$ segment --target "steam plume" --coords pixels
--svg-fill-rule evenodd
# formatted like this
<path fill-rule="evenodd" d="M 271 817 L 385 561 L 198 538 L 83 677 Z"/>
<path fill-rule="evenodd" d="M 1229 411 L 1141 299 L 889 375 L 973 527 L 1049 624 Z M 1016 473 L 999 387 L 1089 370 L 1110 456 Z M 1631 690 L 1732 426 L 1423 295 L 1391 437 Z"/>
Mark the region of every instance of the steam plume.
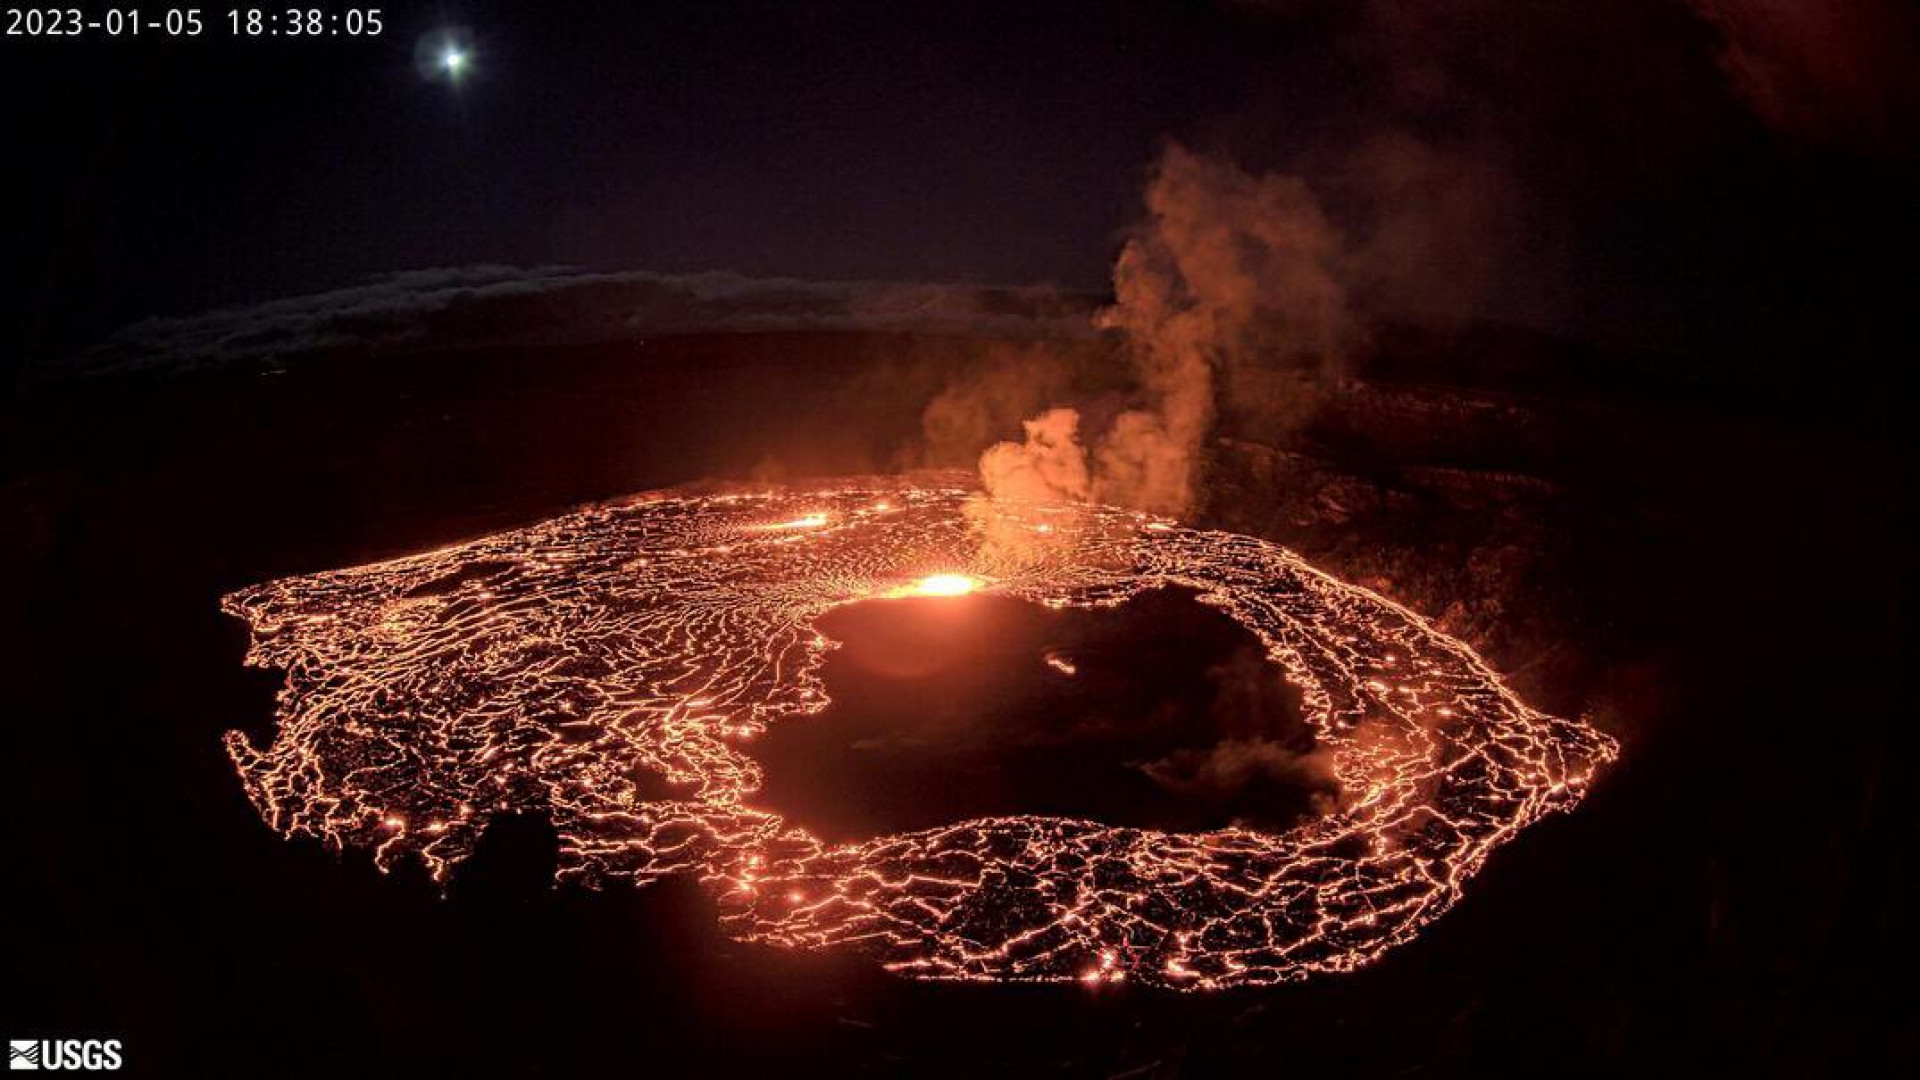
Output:
<path fill-rule="evenodd" d="M 1722 39 L 1717 59 L 1733 90 L 1770 127 L 1817 141 L 1876 147 L 1911 135 L 1920 102 L 1920 16 L 1905 0 L 1857 0 L 1851 3 L 1784 3 L 1777 0 L 1689 0 L 1690 6 L 1719 33 Z"/>
<path fill-rule="evenodd" d="M 1094 443 L 1091 471 L 1066 465 L 1087 460 L 1077 441 L 1078 413 L 1059 407 L 1026 424 L 1026 441 L 993 445 L 981 458 L 982 481 L 988 493 L 1086 497 L 1172 515 L 1187 511 L 1197 498 L 1204 442 L 1225 396 L 1272 397 L 1275 381 L 1247 376 L 1277 372 L 1318 374 L 1334 369 L 1353 330 L 1345 289 L 1336 275 L 1345 244 L 1306 185 L 1295 177 L 1250 175 L 1233 164 L 1169 145 L 1152 172 L 1145 194 L 1147 220 L 1119 256 L 1114 273 L 1116 304 L 1098 315 L 1098 326 L 1120 332 L 1137 373 L 1139 404 L 1120 413 Z M 1281 403 L 1264 401 L 1240 403 L 1269 409 Z"/>
<path fill-rule="evenodd" d="M 990 447 L 982 456 L 980 464 L 984 487 L 992 497 L 1032 500 L 1085 499 L 1091 493 L 1086 455 L 1076 436 L 1080 415 L 1071 408 L 1054 408 L 1023 422 L 1026 438 L 1024 443 L 1003 442 Z"/>

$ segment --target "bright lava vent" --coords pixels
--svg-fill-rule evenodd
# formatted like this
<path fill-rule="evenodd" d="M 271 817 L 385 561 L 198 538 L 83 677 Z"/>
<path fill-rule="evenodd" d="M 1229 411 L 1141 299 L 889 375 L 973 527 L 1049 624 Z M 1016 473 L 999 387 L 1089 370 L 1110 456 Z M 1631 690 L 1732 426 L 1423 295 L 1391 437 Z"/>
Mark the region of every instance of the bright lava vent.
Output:
<path fill-rule="evenodd" d="M 952 597 L 970 594 L 983 584 L 976 578 L 964 574 L 942 573 L 929 575 L 913 582 L 903 590 L 903 595 L 931 597 Z"/>
<path fill-rule="evenodd" d="M 543 813 L 558 831 L 561 879 L 586 883 L 692 874 L 715 896 L 725 927 L 739 939 L 799 948 L 853 946 L 911 977 L 978 980 L 1134 981 L 1188 990 L 1271 983 L 1355 968 L 1405 940 L 1452 905 L 1489 853 L 1545 812 L 1572 808 L 1617 746 L 1587 725 L 1531 711 L 1469 649 L 1388 600 L 1319 573 L 1280 546 L 1107 507 L 987 503 L 958 476 L 852 480 L 831 488 L 721 495 L 666 495 L 601 506 L 423 555 L 254 586 L 224 600 L 253 629 L 249 663 L 286 670 L 275 741 L 263 750 L 235 731 L 226 742 L 254 805 L 277 832 L 372 848 L 382 868 L 416 857 L 443 881 L 498 814 Z M 1192 835 L 1041 816 L 993 817 L 837 845 L 820 840 L 757 803 L 763 775 L 752 741 L 772 724 L 802 723 L 828 705 L 819 674 L 831 643 L 814 624 L 835 607 L 875 598 L 995 594 L 1059 607 L 1111 605 L 1166 585 L 1189 588 L 1249 629 L 1304 696 L 1304 716 L 1331 755 L 1341 795 L 1326 814 L 1282 833 L 1235 827 Z"/>

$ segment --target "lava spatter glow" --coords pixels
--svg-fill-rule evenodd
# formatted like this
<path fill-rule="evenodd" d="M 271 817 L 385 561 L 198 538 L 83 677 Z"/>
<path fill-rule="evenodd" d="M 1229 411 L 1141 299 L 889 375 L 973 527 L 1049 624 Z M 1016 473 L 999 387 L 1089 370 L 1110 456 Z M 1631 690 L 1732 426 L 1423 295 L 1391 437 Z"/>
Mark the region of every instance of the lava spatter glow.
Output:
<path fill-rule="evenodd" d="M 255 586 L 225 599 L 254 632 L 248 662 L 286 670 L 275 741 L 263 750 L 235 731 L 226 742 L 254 805 L 276 831 L 371 848 L 383 869 L 414 857 L 444 881 L 495 814 L 526 811 L 549 816 L 560 838 L 560 878 L 587 883 L 694 874 L 715 897 L 725 928 L 741 939 L 793 947 L 856 946 L 899 973 L 942 979 L 1142 982 L 1188 990 L 1276 982 L 1365 964 L 1446 910 L 1492 851 L 1546 811 L 1572 808 L 1616 744 L 1586 725 L 1530 711 L 1469 649 L 1388 600 L 1319 573 L 1279 546 L 1111 508 L 984 505 L 960 476 L 851 481 L 830 490 L 652 497 L 594 508 L 424 555 Z M 1111 605 L 1161 586 L 1187 586 L 1253 631 L 1303 695 L 1305 716 L 1332 757 L 1342 796 L 1323 816 L 1278 835 L 1238 828 L 1189 835 L 1038 816 L 997 817 L 848 844 L 827 844 L 755 803 L 763 775 L 751 741 L 771 724 L 802 722 L 828 704 L 819 673 L 831 643 L 813 626 L 835 606 L 884 596 L 996 594 L 1062 607 Z"/>
<path fill-rule="evenodd" d="M 984 584 L 978 579 L 965 574 L 941 573 L 926 576 L 912 582 L 894 594 L 902 596 L 951 597 L 968 595 Z"/>

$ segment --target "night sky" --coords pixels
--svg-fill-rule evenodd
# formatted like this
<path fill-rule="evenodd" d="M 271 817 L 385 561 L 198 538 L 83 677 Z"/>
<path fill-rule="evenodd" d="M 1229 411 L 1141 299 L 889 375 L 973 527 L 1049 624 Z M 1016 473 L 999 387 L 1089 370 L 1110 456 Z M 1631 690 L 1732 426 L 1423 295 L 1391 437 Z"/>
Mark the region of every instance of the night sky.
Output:
<path fill-rule="evenodd" d="M 123 1037 L 131 1073 L 189 1075 L 874 1075 L 1694 1075 L 1914 1075 L 1915 1024 L 1898 1002 L 1913 921 L 1907 593 L 1915 204 L 1920 185 L 1920 7 L 1911 0 L 1216 0 L 1192 3 L 386 2 L 377 38 L 235 38 L 219 5 L 196 40 L 0 37 L 0 549 L 10 665 L 0 687 L 12 923 L 9 1038 Z M 1479 652 L 1530 708 L 1590 723 L 1622 744 L 1586 801 L 1502 849 L 1447 916 L 1366 970 L 1256 993 L 1176 996 L 1130 987 L 975 987 L 896 979 L 859 951 L 759 949 L 728 937 L 692 879 L 599 890 L 552 887 L 560 837 L 537 800 L 493 822 L 450 888 L 263 825 L 224 738 L 270 744 L 283 685 L 339 685 L 338 672 L 247 668 L 249 628 L 221 606 L 239 591 L 493 536 L 633 492 L 978 465 L 982 483 L 1039 476 L 1065 497 L 1157 510 L 1141 477 L 1173 478 L 1183 523 L 1283 545 L 1320 570 L 1403 604 Z M 1235 704 L 1296 723 L 1297 700 L 1232 632 L 1146 606 L 1078 625 L 1086 676 L 1067 689 L 1034 643 L 1013 663 L 998 623 L 951 676 L 999 695 L 997 714 L 919 708 L 932 739 L 871 743 L 929 693 L 835 672 L 826 742 L 769 738 L 796 818 L 849 792 L 916 828 L 974 813 L 1139 814 L 1184 830 L 1244 812 L 1229 764 L 1298 786 L 1259 810 L 1286 821 L 1325 792 L 1303 739 L 1247 740 Z M 488 590 L 522 571 L 490 556 L 397 601 Z M 531 634 L 500 665 L 573 678 Z M 1160 738 L 1205 711 L 1207 748 Z M 458 79 L 436 65 L 442 40 L 465 42 Z M 1140 737 L 1099 726 L 1137 713 Z M 1072 723 L 1037 741 L 1035 716 Z M 1005 793 L 973 780 L 1006 765 Z"/>
<path fill-rule="evenodd" d="M 1143 173 L 1166 139 L 1305 180 L 1356 237 L 1383 217 L 1435 222 L 1380 306 L 1533 325 L 1587 340 L 1799 363 L 1840 335 L 1856 348 L 1895 300 L 1877 265 L 1906 243 L 1913 178 L 1912 20 L 1897 6 L 1864 3 L 1855 15 L 1768 21 L 1761 5 L 1645 0 L 1590 4 L 1273 3 L 924 5 L 832 3 L 391 5 L 375 40 L 233 40 L 221 8 L 200 40 L 5 40 L 12 310 L 18 352 L 58 358 L 132 320 L 310 292 L 393 271 L 484 262 L 907 281 L 1044 282 L 1099 289 L 1138 205 Z M 453 26 L 471 34 L 474 61 L 459 85 L 423 77 L 413 58 L 422 38 Z M 1430 155 L 1417 199 L 1370 150 L 1397 139 Z"/>
<path fill-rule="evenodd" d="M 377 41 L 10 42 L 29 68 L 8 67 L 9 99 L 59 101 L 58 110 L 31 118 L 28 184 L 41 211 L 28 215 L 30 278 L 53 294 L 56 314 L 111 320 L 260 299 L 344 283 L 381 271 L 482 261 L 674 270 L 717 268 L 799 276 L 1100 284 L 1158 135 L 1232 106 L 1249 74 L 1250 44 L 1215 16 L 1148 11 L 1110 23 L 1061 7 L 930 20 L 900 5 L 706 4 L 675 5 L 403 7 L 388 14 L 389 32 Z M 447 24 L 473 28 L 474 73 L 457 88 L 420 78 L 411 62 L 416 37 Z"/>

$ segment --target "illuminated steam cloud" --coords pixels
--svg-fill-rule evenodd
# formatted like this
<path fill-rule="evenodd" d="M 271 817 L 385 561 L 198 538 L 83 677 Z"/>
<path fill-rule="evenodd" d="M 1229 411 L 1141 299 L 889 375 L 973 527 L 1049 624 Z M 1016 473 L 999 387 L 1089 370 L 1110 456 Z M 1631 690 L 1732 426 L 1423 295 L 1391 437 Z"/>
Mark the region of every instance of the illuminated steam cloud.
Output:
<path fill-rule="evenodd" d="M 1251 175 L 1230 164 L 1169 145 L 1155 169 L 1146 191 L 1147 222 L 1121 253 L 1114 271 L 1116 304 L 1099 315 L 1100 326 L 1124 332 L 1145 404 L 1119 414 L 1093 444 L 1091 490 L 1096 500 L 1174 515 L 1194 504 L 1202 446 L 1214 419 L 1219 389 L 1272 416 L 1299 408 L 1285 399 L 1285 374 L 1316 373 L 1335 367 L 1354 332 L 1344 289 L 1335 275 L 1344 244 L 1303 182 L 1293 177 Z M 1079 453 L 1072 410 L 1056 409 L 1027 424 L 1025 442 L 994 445 L 981 459 L 982 484 L 992 495 L 1014 489 L 1024 495 L 1056 472 L 1060 462 Z M 1071 486 L 1058 485 L 1045 492 L 1056 499 L 1081 497 Z"/>
<path fill-rule="evenodd" d="M 417 858 L 441 881 L 467 856 L 489 820 L 504 813 L 545 814 L 559 834 L 559 878 L 587 883 L 692 874 L 717 898 L 725 928 L 740 939 L 792 947 L 853 946 L 902 974 L 936 979 L 1138 981 L 1188 990 L 1276 982 L 1354 968 L 1406 939 L 1449 907 L 1490 853 L 1543 813 L 1574 807 L 1615 744 L 1586 725 L 1532 712 L 1467 648 L 1391 602 L 1318 573 L 1281 547 L 1246 537 L 1187 529 L 1134 510 L 1004 500 L 982 504 L 961 475 L 851 481 L 832 489 L 650 498 L 599 507 L 418 556 L 249 587 L 224 601 L 253 631 L 248 662 L 286 671 L 273 742 L 261 748 L 234 731 L 226 743 L 254 806 L 278 833 L 371 848 L 381 868 Z M 1280 834 L 1237 827 L 1193 835 L 1029 815 L 974 820 L 854 843 L 828 844 L 761 805 L 753 739 L 774 724 L 803 722 L 828 704 L 820 673 L 831 644 L 815 627 L 825 613 L 861 600 L 991 593 L 1059 607 L 1109 605 L 1167 585 L 1189 588 L 1255 633 L 1295 687 L 1338 791 L 1319 818 Z M 999 507 L 1001 525 L 1049 537 L 1010 560 L 984 538 L 981 506 Z M 1254 747 L 1247 761 L 1168 763 L 1200 778 L 1210 769 L 1264 767 Z"/>
<path fill-rule="evenodd" d="M 1912 125 L 1920 110 L 1920 13 L 1906 0 L 1854 0 L 1848 3 L 1798 4 L 1748 0 L 1689 0 L 1689 5 L 1720 37 L 1717 59 L 1734 92 L 1770 127 L 1812 140 L 1873 149 L 1889 148 L 1905 137 L 1910 150 Z"/>

